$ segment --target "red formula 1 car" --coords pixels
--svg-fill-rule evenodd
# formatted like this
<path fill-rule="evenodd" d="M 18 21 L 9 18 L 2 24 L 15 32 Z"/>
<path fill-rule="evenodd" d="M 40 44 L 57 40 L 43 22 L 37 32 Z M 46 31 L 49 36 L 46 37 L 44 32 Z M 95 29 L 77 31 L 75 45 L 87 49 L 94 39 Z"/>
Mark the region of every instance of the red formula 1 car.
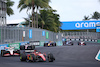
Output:
<path fill-rule="evenodd" d="M 54 54 L 49 53 L 47 56 L 46 53 L 42 53 L 35 50 L 24 50 L 26 51 L 22 51 L 22 53 L 20 55 L 20 60 L 23 61 L 30 61 L 33 62 L 40 61 L 44 62 L 42 61 L 47 61 L 48 59 L 49 62 L 53 62 L 55 59 L 53 55 Z"/>
<path fill-rule="evenodd" d="M 20 51 L 19 50 L 15 50 L 14 47 L 5 47 L 5 50 L 1 50 L 1 56 L 19 56 L 20 55 Z"/>
<path fill-rule="evenodd" d="M 83 42 L 78 42 L 78 45 L 80 46 L 84 45 L 82 46 L 86 45 L 86 43 L 82 41 Z"/>

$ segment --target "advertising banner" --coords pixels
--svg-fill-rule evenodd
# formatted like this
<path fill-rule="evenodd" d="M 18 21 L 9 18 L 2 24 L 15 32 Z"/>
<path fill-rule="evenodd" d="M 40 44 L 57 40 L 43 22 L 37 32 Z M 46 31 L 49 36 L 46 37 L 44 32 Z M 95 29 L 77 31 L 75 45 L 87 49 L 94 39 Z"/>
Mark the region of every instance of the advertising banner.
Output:
<path fill-rule="evenodd" d="M 32 38 L 32 29 L 30 29 L 29 32 L 29 38 Z"/>
<path fill-rule="evenodd" d="M 96 26 L 96 32 L 100 32 L 100 26 Z"/>
<path fill-rule="evenodd" d="M 31 45 L 40 46 L 40 41 L 30 41 L 29 44 Z"/>
<path fill-rule="evenodd" d="M 23 37 L 25 37 L 25 31 L 23 31 Z"/>
<path fill-rule="evenodd" d="M 45 36 L 45 31 L 42 31 L 42 36 Z"/>
<path fill-rule="evenodd" d="M 49 32 L 46 32 L 46 39 L 50 38 L 49 37 Z"/>
<path fill-rule="evenodd" d="M 13 44 L 8 44 L 8 47 L 15 47 L 15 49 L 19 49 L 20 47 L 20 43 L 11 43 Z"/>
<path fill-rule="evenodd" d="M 4 45 L 0 45 L 0 54 L 2 49 L 3 50 L 5 47 L 8 47 L 8 44 L 2 44 Z"/>
<path fill-rule="evenodd" d="M 40 46 L 44 46 L 45 41 L 44 43 L 44 41 L 40 41 Z"/>
<path fill-rule="evenodd" d="M 1 28 L 0 30 L 0 41 L 1 39 Z"/>
<path fill-rule="evenodd" d="M 96 29 L 96 25 L 99 24 L 100 24 L 100 20 L 98 21 L 73 21 L 65 22 L 61 22 L 62 24 L 61 29 L 64 30 L 75 30 L 88 29 Z"/>
<path fill-rule="evenodd" d="M 24 45 L 30 42 L 21 42 L 20 45 Z"/>

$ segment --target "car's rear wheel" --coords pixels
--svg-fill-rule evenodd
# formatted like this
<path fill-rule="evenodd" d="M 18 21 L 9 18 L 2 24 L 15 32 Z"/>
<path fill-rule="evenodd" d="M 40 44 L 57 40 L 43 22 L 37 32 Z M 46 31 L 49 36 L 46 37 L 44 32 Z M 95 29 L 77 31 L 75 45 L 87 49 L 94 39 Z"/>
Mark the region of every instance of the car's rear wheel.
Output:
<path fill-rule="evenodd" d="M 25 50 L 25 46 L 23 45 L 21 45 L 20 48 L 20 50 Z"/>
<path fill-rule="evenodd" d="M 53 62 L 55 59 L 52 53 L 49 53 L 47 57 L 49 62 Z"/>
<path fill-rule="evenodd" d="M 56 43 L 54 43 L 54 46 L 56 46 Z"/>
<path fill-rule="evenodd" d="M 22 61 L 26 61 L 27 57 L 25 53 L 22 53 L 20 56 L 20 60 Z"/>
<path fill-rule="evenodd" d="M 48 43 L 44 43 L 44 47 L 47 47 L 48 45 Z"/>
<path fill-rule="evenodd" d="M 34 44 L 33 46 L 32 44 L 32 50 L 36 49 L 35 48 Z"/>
<path fill-rule="evenodd" d="M 3 57 L 6 52 L 5 50 L 1 50 L 1 56 Z"/>

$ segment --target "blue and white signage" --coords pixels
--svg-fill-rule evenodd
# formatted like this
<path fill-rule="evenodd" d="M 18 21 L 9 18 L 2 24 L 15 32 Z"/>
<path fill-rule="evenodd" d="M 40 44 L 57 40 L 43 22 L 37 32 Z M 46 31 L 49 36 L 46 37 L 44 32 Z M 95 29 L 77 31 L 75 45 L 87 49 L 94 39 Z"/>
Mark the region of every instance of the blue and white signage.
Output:
<path fill-rule="evenodd" d="M 45 31 L 42 31 L 42 36 L 45 36 Z"/>
<path fill-rule="evenodd" d="M 21 42 L 20 45 L 24 45 L 30 42 Z"/>
<path fill-rule="evenodd" d="M 62 26 L 61 29 L 64 30 L 74 30 L 87 29 L 96 29 L 96 24 L 100 24 L 100 21 L 73 21 L 71 22 L 62 22 Z"/>
<path fill-rule="evenodd" d="M 29 32 L 29 38 L 32 38 L 32 29 L 30 29 Z"/>
<path fill-rule="evenodd" d="M 2 44 L 4 45 L 0 45 L 0 54 L 2 49 L 3 51 L 5 47 L 8 47 L 8 44 Z"/>
<path fill-rule="evenodd" d="M 100 26 L 96 26 L 96 32 L 100 32 Z"/>

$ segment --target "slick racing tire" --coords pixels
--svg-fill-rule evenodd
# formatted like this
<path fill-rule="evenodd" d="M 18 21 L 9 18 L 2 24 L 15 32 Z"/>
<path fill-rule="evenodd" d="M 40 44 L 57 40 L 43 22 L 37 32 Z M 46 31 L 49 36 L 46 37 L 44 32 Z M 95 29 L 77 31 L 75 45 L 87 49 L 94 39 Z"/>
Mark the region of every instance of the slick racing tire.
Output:
<path fill-rule="evenodd" d="M 48 45 L 48 43 L 44 43 L 44 47 L 47 47 Z"/>
<path fill-rule="evenodd" d="M 20 48 L 20 50 L 25 50 L 25 46 L 23 45 L 21 45 Z"/>
<path fill-rule="evenodd" d="M 56 46 L 56 43 L 51 43 L 52 46 Z"/>
<path fill-rule="evenodd" d="M 1 50 L 1 56 L 3 57 L 6 52 L 5 50 Z"/>
<path fill-rule="evenodd" d="M 20 60 L 22 61 L 26 61 L 27 57 L 25 53 L 21 53 L 23 54 L 20 54 Z"/>
<path fill-rule="evenodd" d="M 53 62 L 55 59 L 52 53 L 49 53 L 47 56 L 49 62 Z"/>
<path fill-rule="evenodd" d="M 35 48 L 34 44 L 33 46 L 32 44 L 32 50 L 36 49 Z"/>
<path fill-rule="evenodd" d="M 53 46 L 56 46 L 56 43 L 53 43 Z"/>
<path fill-rule="evenodd" d="M 73 45 L 73 44 L 74 43 L 70 44 Z"/>

